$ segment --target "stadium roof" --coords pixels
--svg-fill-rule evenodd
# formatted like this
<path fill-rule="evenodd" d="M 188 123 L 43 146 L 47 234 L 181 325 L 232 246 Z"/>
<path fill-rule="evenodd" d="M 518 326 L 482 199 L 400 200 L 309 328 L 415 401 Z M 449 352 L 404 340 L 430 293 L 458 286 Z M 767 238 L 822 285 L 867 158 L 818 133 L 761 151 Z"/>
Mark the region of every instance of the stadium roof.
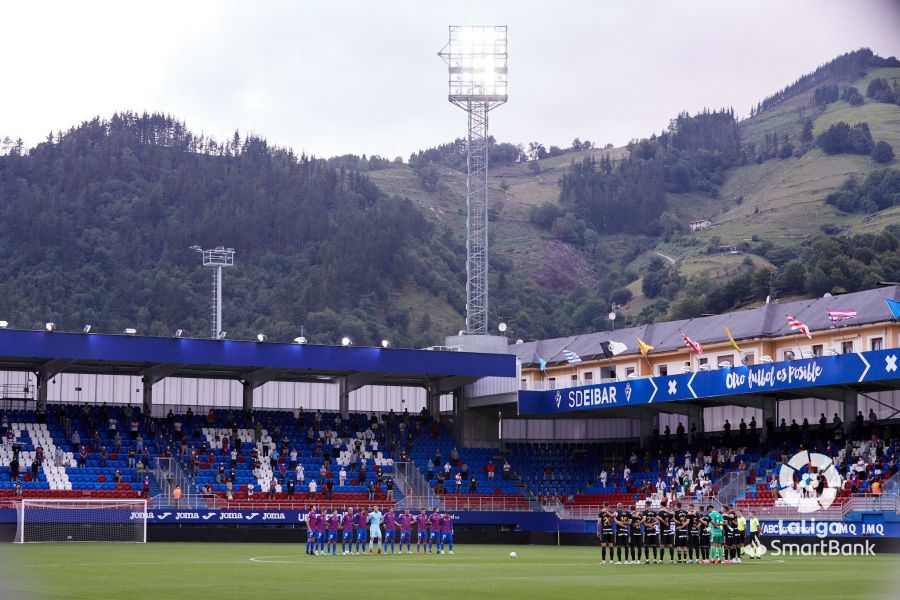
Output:
<path fill-rule="evenodd" d="M 664 322 L 641 326 L 530 342 L 509 346 L 524 366 L 537 366 L 539 356 L 549 364 L 566 362 L 561 351 L 568 350 L 575 352 L 585 360 L 605 357 L 600 344 L 606 341 L 615 341 L 627 345 L 626 355 L 639 353 L 636 337 L 654 347 L 655 353 L 677 350 L 685 347 L 679 331 L 702 344 L 728 341 L 723 326 L 727 326 L 736 340 L 780 337 L 795 334 L 787 326 L 786 315 L 791 315 L 809 327 L 811 331 L 826 330 L 832 326 L 827 310 L 857 310 L 857 317 L 846 323 L 853 326 L 889 321 L 894 318 L 884 300 L 889 299 L 900 300 L 900 286 L 890 286 L 870 290 L 808 300 L 801 300 L 779 304 L 771 303 L 755 308 L 719 315 Z"/>
<path fill-rule="evenodd" d="M 436 382 L 464 384 L 486 376 L 516 377 L 516 365 L 512 355 L 352 346 L 332 346 L 223 340 L 70 333 L 0 329 L 0 370 L 19 370 L 132 375 L 141 376 L 151 369 L 173 376 L 248 380 L 257 377 L 265 380 L 331 382 L 342 376 L 361 375 L 367 385 L 426 385 Z"/>

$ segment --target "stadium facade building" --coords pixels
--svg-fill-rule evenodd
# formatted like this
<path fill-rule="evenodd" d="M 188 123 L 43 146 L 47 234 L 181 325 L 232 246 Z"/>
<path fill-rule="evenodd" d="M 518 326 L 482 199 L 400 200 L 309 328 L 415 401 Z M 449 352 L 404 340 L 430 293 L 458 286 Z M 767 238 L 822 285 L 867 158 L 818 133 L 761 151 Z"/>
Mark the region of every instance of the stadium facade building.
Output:
<path fill-rule="evenodd" d="M 869 290 L 808 300 L 774 303 L 729 313 L 514 344 L 509 347 L 520 363 L 519 389 L 523 391 L 562 389 L 726 369 L 734 367 L 874 351 L 900 347 L 900 326 L 887 302 L 900 299 L 900 285 Z M 767 418 L 815 422 L 823 412 L 830 421 L 836 412 L 844 421 L 873 409 L 879 418 L 896 418 L 900 401 L 900 394 L 887 390 L 845 396 L 841 390 L 831 390 L 825 395 L 807 397 L 801 394 L 769 403 L 769 410 L 759 401 L 722 402 L 698 401 L 654 408 L 651 425 L 638 407 L 604 409 L 578 413 L 577 417 L 588 418 L 586 425 L 578 425 L 566 419 L 537 419 L 511 414 L 504 420 L 503 438 L 524 440 L 645 437 L 651 429 L 698 424 L 703 431 L 721 431 L 727 419 L 735 429 L 741 419 L 756 419 L 761 428 Z M 857 316 L 833 322 L 828 311 L 854 311 Z M 808 327 L 810 336 L 789 327 L 788 315 Z M 682 334 L 702 346 L 702 355 L 687 346 Z M 609 342 L 625 346 L 623 350 L 610 357 Z M 646 356 L 642 355 L 638 339 L 652 348 Z"/>
<path fill-rule="evenodd" d="M 898 300 L 900 287 L 892 286 L 843 295 L 776 304 L 771 303 L 755 308 L 736 312 L 552 339 L 542 340 L 513 345 L 512 350 L 522 364 L 521 387 L 525 389 L 545 389 L 592 383 L 602 380 L 620 380 L 635 376 L 668 375 L 684 372 L 834 354 L 845 354 L 900 346 L 900 323 L 894 319 L 885 299 Z M 829 317 L 829 310 L 855 310 L 858 316 L 833 324 Z M 624 344 L 628 349 L 608 360 L 602 345 L 610 341 Z M 810 328 L 810 338 L 788 327 L 787 316 L 792 316 Z M 682 333 L 702 345 L 703 354 L 697 354 L 685 344 Z M 576 353 L 583 361 L 572 366 L 563 355 L 566 350 Z M 638 345 L 638 339 L 653 347 L 645 360 Z M 726 326 L 740 348 L 740 353 L 727 338 Z M 546 368 L 541 370 L 540 359 L 546 360 Z"/>

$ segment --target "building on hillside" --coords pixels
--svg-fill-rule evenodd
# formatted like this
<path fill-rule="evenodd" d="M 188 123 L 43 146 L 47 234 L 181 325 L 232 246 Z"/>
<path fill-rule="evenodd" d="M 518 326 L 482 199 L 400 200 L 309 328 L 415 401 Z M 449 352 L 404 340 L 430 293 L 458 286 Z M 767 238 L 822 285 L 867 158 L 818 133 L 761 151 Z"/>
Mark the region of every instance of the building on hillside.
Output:
<path fill-rule="evenodd" d="M 711 227 L 711 221 L 707 219 L 701 219 L 699 220 L 695 220 L 690 222 L 690 231 L 693 232 L 702 230 Z"/>
<path fill-rule="evenodd" d="M 900 300 L 900 286 L 891 286 L 837 296 L 775 304 L 724 314 L 517 344 L 509 347 L 521 363 L 520 388 L 534 390 L 571 387 L 638 377 L 667 375 L 728 367 L 738 364 L 753 364 L 900 347 L 900 322 L 894 319 L 885 299 Z M 605 358 L 601 344 L 609 341 L 622 343 L 628 349 L 610 359 Z M 810 328 L 811 339 L 789 329 L 786 318 L 789 314 Z M 832 325 L 829 310 L 856 311 L 857 316 Z M 705 353 L 698 355 L 686 346 L 680 332 L 702 345 Z M 653 347 L 646 360 L 640 354 L 637 339 Z M 575 352 L 583 361 L 574 365 L 567 362 L 564 351 Z M 740 354 L 726 337 L 726 325 L 741 349 Z M 547 364 L 541 371 L 541 360 Z"/>

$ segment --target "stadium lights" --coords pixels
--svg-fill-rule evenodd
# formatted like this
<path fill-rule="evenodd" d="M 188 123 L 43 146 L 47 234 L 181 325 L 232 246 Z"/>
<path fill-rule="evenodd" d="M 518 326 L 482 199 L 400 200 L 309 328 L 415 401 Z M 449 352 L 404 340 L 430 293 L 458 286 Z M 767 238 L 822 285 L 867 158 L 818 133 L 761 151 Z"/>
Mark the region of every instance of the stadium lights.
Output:
<path fill-rule="evenodd" d="M 520 338 L 518 339 L 517 339 L 515 343 L 518 344 L 516 345 L 524 344 L 524 340 Z"/>
<path fill-rule="evenodd" d="M 256 335 L 258 343 L 259 342 L 263 342 L 267 341 L 267 337 L 265 334 L 261 333 L 260 333 Z"/>
<path fill-rule="evenodd" d="M 45 323 L 45 328 L 48 332 L 52 332 L 56 330 L 56 324 L 52 322 L 49 322 Z"/>
<path fill-rule="evenodd" d="M 301 344 L 299 345 L 307 344 L 307 340 L 304 336 L 299 336 L 293 340 L 296 344 Z"/>
<path fill-rule="evenodd" d="M 133 336 L 137 334 L 137 330 L 134 328 L 127 328 L 124 330 L 124 334 L 129 336 Z"/>
<path fill-rule="evenodd" d="M 384 348 L 388 348 L 390 345 L 390 341 L 386 339 L 383 339 L 381 342 L 381 346 Z"/>
<path fill-rule="evenodd" d="M 508 101 L 507 90 L 508 62 L 506 26 L 450 26 L 448 42 L 438 54 L 447 64 L 449 94 L 447 99 L 468 114 L 467 157 L 466 313 L 466 335 L 486 335 L 488 331 L 488 204 L 489 197 L 488 164 L 489 135 L 488 130 L 488 112 Z"/>
<path fill-rule="evenodd" d="M 350 346 L 352 343 L 351 337 L 345 336 L 341 339 L 341 345 L 347 347 L 345 346 Z"/>
<path fill-rule="evenodd" d="M 224 340 L 226 338 L 227 332 L 225 331 L 221 331 L 217 334 L 216 339 L 220 340 Z"/>
<path fill-rule="evenodd" d="M 177 329 L 175 332 L 175 338 L 181 338 L 183 334 L 183 330 L 181 329 Z"/>
<path fill-rule="evenodd" d="M 90 324 L 86 324 L 85 326 L 84 324 L 83 330 L 82 330 L 84 334 L 89 334 L 92 326 Z"/>
<path fill-rule="evenodd" d="M 9 324 L 8 321 L 4 320 L 0 320 L 0 329 L 4 329 L 8 327 Z"/>

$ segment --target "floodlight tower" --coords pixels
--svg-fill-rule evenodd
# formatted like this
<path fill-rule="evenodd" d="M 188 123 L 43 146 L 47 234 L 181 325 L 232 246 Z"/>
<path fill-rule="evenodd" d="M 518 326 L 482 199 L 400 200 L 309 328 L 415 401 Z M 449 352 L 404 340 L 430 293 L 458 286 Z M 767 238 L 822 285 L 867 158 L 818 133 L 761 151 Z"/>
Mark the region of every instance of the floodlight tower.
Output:
<path fill-rule="evenodd" d="M 438 53 L 448 65 L 450 102 L 466 111 L 468 118 L 467 153 L 467 229 L 466 334 L 488 334 L 488 210 L 489 206 L 488 163 L 489 140 L 488 127 L 488 112 L 507 101 L 508 54 L 507 49 L 507 26 L 449 26 L 449 43 Z"/>
<path fill-rule="evenodd" d="M 222 335 L 222 268 L 233 266 L 235 249 L 219 246 L 214 249 L 203 249 L 196 245 L 189 248 L 201 254 L 203 266 L 214 268 L 211 298 L 212 328 L 212 339 L 220 339 Z"/>

